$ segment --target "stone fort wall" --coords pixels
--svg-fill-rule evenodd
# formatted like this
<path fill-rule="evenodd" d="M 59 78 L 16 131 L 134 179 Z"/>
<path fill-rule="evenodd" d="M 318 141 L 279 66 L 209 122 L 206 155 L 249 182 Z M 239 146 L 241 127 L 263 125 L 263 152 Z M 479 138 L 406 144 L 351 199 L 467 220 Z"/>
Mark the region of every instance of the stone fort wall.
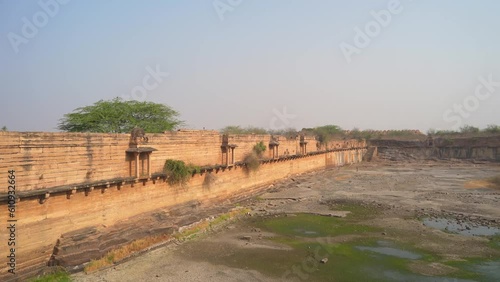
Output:
<path fill-rule="evenodd" d="M 4 174 L 8 170 L 15 170 L 18 177 L 18 191 L 26 191 L 107 179 L 130 176 L 130 163 L 125 152 L 129 146 L 130 134 L 59 133 L 33 132 L 0 132 L 0 172 Z M 147 146 L 158 149 L 151 154 L 151 169 L 152 173 L 161 171 L 166 159 L 177 159 L 200 166 L 223 164 L 221 148 L 222 136 L 218 131 L 192 130 L 168 132 L 163 134 L 147 134 L 148 140 Z M 242 161 L 245 154 L 251 151 L 256 143 L 262 141 L 267 145 L 270 141 L 271 135 L 234 135 L 229 137 L 229 143 L 237 145 L 234 151 L 234 162 Z M 282 136 L 278 136 L 279 146 L 279 155 L 283 156 L 287 151 L 290 156 L 300 153 L 300 138 L 288 139 Z M 366 143 L 353 140 L 331 141 L 327 148 L 340 148 L 365 147 Z M 306 137 L 307 145 L 307 152 L 313 152 L 325 150 L 325 146 L 318 146 L 317 141 L 310 137 Z M 269 147 L 265 153 L 264 157 L 271 157 Z M 7 187 L 0 187 L 0 192 L 6 192 Z"/>
<path fill-rule="evenodd" d="M 270 158 L 261 165 L 257 171 L 248 171 L 242 166 L 217 166 L 224 163 L 221 145 L 224 137 L 216 131 L 177 131 L 163 134 L 147 134 L 148 142 L 142 145 L 157 149 L 150 154 L 152 173 L 161 171 L 166 159 L 176 159 L 201 166 L 212 166 L 202 173 L 195 174 L 185 186 L 173 186 L 160 177 L 135 178 L 131 169 L 131 161 L 126 152 L 129 147 L 130 134 L 38 133 L 0 132 L 0 179 L 7 181 L 7 171 L 16 170 L 16 267 L 20 276 L 7 274 L 8 267 L 3 261 L 0 268 L 0 280 L 5 281 L 20 279 L 38 273 L 55 256 L 59 262 L 82 262 L 101 257 L 113 246 L 126 243 L 135 238 L 117 230 L 109 233 L 111 238 L 121 238 L 120 243 L 97 238 L 81 242 L 90 246 L 79 251 L 79 245 L 70 250 L 58 249 L 57 245 L 63 234 L 78 232 L 87 228 L 108 229 L 135 216 L 164 208 L 187 205 L 195 201 L 200 205 L 214 206 L 228 199 L 243 198 L 262 190 L 270 184 L 288 176 L 334 166 L 360 162 L 366 151 L 366 142 L 351 140 L 334 141 L 321 147 L 314 139 L 301 140 L 307 143 L 307 154 L 300 150 L 300 138 L 290 139 L 275 137 L 279 144 L 278 158 Z M 235 144 L 234 163 L 241 162 L 245 154 L 251 151 L 256 143 L 262 141 L 266 146 L 272 141 L 270 135 L 239 135 L 229 137 L 229 144 Z M 0 222 L 6 224 L 8 217 L 7 198 L 3 197 L 0 206 Z M 0 245 L 7 242 L 9 234 L 5 230 L 0 233 Z M 5 196 L 7 185 L 1 185 L 0 193 Z M 153 222 L 148 226 L 153 229 L 159 222 Z M 270 157 L 271 152 L 268 147 L 265 157 Z"/>

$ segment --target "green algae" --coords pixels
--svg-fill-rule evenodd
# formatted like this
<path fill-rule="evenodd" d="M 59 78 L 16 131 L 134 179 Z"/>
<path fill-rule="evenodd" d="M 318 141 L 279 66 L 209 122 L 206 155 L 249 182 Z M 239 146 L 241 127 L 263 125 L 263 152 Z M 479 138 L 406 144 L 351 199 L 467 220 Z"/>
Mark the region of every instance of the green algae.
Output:
<path fill-rule="evenodd" d="M 312 237 L 317 237 L 334 236 L 350 234 L 361 234 L 380 231 L 378 228 L 357 224 L 347 220 L 340 218 L 310 214 L 298 214 L 294 216 L 282 216 L 264 219 L 255 223 L 256 226 L 263 228 L 278 235 L 287 236 Z"/>
<path fill-rule="evenodd" d="M 220 246 L 215 243 L 204 243 L 195 247 L 198 251 L 198 259 L 241 269 L 255 270 L 270 277 L 286 280 L 327 281 L 452 281 L 460 282 L 469 281 L 492 281 L 497 278 L 496 273 L 500 273 L 500 264 L 498 260 L 475 258 L 459 258 L 455 261 L 446 259 L 439 254 L 415 247 L 415 235 L 390 229 L 390 235 L 382 235 L 381 229 L 370 225 L 370 219 L 376 216 L 377 212 L 370 207 L 357 205 L 337 204 L 333 208 L 352 211 L 346 218 L 340 218 L 310 214 L 285 215 L 255 218 L 244 223 L 247 228 L 260 228 L 264 233 L 273 235 L 259 240 L 274 242 L 278 245 L 285 245 L 291 248 L 243 248 L 232 245 Z M 430 268 L 435 263 L 451 269 L 443 275 L 424 273 L 411 266 L 415 264 Z M 500 236 L 495 236 L 484 246 L 498 249 Z M 433 236 L 427 239 L 433 240 Z"/>

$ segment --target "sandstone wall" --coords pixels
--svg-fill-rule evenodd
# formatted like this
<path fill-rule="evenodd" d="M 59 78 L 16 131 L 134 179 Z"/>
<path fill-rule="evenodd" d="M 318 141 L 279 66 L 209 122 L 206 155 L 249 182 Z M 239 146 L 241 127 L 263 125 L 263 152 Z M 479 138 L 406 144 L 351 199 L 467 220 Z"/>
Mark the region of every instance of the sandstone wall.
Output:
<path fill-rule="evenodd" d="M 435 138 L 431 140 L 421 141 L 408 141 L 386 140 L 374 140 L 370 141 L 370 145 L 378 147 L 378 151 L 382 159 L 397 160 L 422 160 L 435 158 L 440 159 L 461 159 L 500 162 L 500 137 L 496 136 L 488 136 L 482 137 L 466 138 L 462 137 L 456 138 Z"/>
<path fill-rule="evenodd" d="M 328 144 L 329 148 L 341 148 L 335 151 L 320 152 L 315 140 L 308 140 L 308 152 L 318 152 L 314 154 L 269 161 L 262 164 L 257 171 L 249 171 L 239 166 L 194 175 L 185 186 L 172 186 L 163 180 L 154 178 L 98 187 L 92 190 L 76 190 L 73 194 L 55 193 L 43 201 L 37 197 L 20 198 L 16 204 L 16 245 L 17 271 L 23 275 L 35 274 L 47 264 L 62 234 L 87 228 L 109 228 L 132 217 L 159 209 L 190 204 L 194 201 L 207 206 L 215 206 L 227 199 L 242 198 L 263 189 L 270 183 L 291 175 L 334 166 L 360 162 L 366 150 L 365 143 L 351 140 Z M 7 180 L 7 170 L 16 170 L 16 186 L 18 193 L 61 185 L 76 184 L 129 176 L 130 170 L 125 151 L 129 146 L 129 134 L 30 133 L 0 132 L 0 178 Z M 146 145 L 157 149 L 151 156 L 152 171 L 161 170 L 166 159 L 178 159 L 198 165 L 220 164 L 222 160 L 221 144 L 223 136 L 213 131 L 181 131 L 162 134 L 148 135 L 149 141 Z M 237 144 L 235 158 L 238 162 L 259 140 L 268 145 L 271 137 L 267 135 L 242 135 L 231 137 L 230 143 Z M 108 241 L 103 247 L 98 237 L 90 243 L 82 240 L 81 244 L 93 244 L 97 246 L 90 252 L 79 253 L 73 249 L 71 256 L 77 256 L 84 259 L 97 258 L 112 246 Z M 289 140 L 279 136 L 281 156 L 287 149 L 291 156 L 297 153 L 299 140 Z M 7 222 L 7 203 L 1 202 L 0 222 Z M 6 280 L 7 267 L 3 262 L 0 271 L 0 280 Z M 7 242 L 8 232 L 0 232 L 0 241 Z M 120 243 L 125 243 L 134 237 L 122 236 Z M 73 261 L 63 255 L 59 261 Z M 1 186 L 4 194 L 8 186 Z"/>
<path fill-rule="evenodd" d="M 125 152 L 129 146 L 130 134 L 49 133 L 39 132 L 0 132 L 0 171 L 5 172 L 12 169 L 16 171 L 18 178 L 18 191 L 26 191 L 63 185 L 67 185 L 130 176 L 130 164 Z M 158 150 L 151 154 L 151 172 L 161 171 L 166 159 L 177 159 L 200 166 L 222 164 L 222 135 L 216 131 L 194 130 L 186 130 L 147 135 L 150 142 L 143 145 L 152 147 Z M 244 155 L 251 151 L 254 145 L 262 140 L 267 147 L 272 136 L 268 135 L 236 135 L 230 137 L 229 143 L 237 145 L 235 152 L 235 162 L 243 160 Z M 279 136 L 279 153 L 282 157 L 287 151 L 291 155 L 295 155 L 299 149 L 299 138 L 291 140 Z M 351 140 L 342 142 L 332 141 L 329 148 L 340 148 L 347 143 L 352 147 L 365 147 L 364 142 Z M 317 147 L 316 140 L 309 138 L 307 148 L 308 153 L 325 149 Z M 0 187 L 0 193 L 8 191 L 6 187 Z M 269 157 L 270 152 L 269 147 L 264 154 Z"/>

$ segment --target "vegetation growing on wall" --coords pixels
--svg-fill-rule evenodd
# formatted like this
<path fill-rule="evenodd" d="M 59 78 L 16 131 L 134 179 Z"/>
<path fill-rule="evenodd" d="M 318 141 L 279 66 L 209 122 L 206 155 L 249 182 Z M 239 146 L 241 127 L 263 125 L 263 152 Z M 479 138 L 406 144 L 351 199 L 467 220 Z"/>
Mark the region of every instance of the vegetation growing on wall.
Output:
<path fill-rule="evenodd" d="M 206 173 L 205 176 L 204 180 L 202 184 L 204 188 L 211 188 L 211 186 L 215 184 L 217 180 L 217 177 L 212 173 Z"/>
<path fill-rule="evenodd" d="M 254 171 L 258 169 L 260 166 L 260 160 L 262 157 L 263 152 L 265 152 L 266 148 L 265 143 L 261 141 L 257 143 L 256 143 L 252 149 L 252 151 L 244 156 L 243 162 L 246 164 L 247 169 Z"/>
<path fill-rule="evenodd" d="M 174 160 L 168 159 L 170 160 L 166 160 L 164 167 L 164 172 L 166 173 L 168 182 L 172 185 L 179 184 L 183 184 L 187 182 L 193 174 L 199 172 L 200 168 L 191 164 L 187 165 L 181 160 Z"/>
<path fill-rule="evenodd" d="M 260 161 L 258 157 L 255 153 L 252 152 L 244 156 L 243 162 L 246 164 L 246 168 L 253 171 L 257 170 L 260 166 Z"/>
<path fill-rule="evenodd" d="M 257 155 L 258 156 L 260 157 L 265 152 L 266 148 L 265 143 L 264 145 L 263 141 L 258 142 L 255 146 L 254 144 L 253 150 Z"/>

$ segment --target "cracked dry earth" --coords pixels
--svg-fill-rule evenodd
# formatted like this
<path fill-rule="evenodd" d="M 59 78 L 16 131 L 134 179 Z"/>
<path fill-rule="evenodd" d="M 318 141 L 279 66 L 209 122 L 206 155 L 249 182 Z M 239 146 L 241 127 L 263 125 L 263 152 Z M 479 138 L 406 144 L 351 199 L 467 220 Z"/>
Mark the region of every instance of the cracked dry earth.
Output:
<path fill-rule="evenodd" d="M 118 265 L 90 274 L 79 273 L 72 276 L 74 281 L 288 281 L 292 280 L 325 281 L 354 281 L 358 279 L 378 281 L 494 281 L 500 271 L 500 244 L 489 237 L 460 235 L 433 228 L 422 224 L 421 218 L 450 218 L 466 227 L 482 227 L 493 230 L 500 226 L 500 190 L 488 188 L 483 180 L 500 175 L 500 166 L 496 164 L 476 164 L 461 162 L 443 162 L 401 163 L 392 162 L 366 163 L 294 176 L 272 185 L 264 193 L 249 201 L 240 204 L 251 209 L 250 213 L 236 221 L 230 222 L 217 230 L 181 244 L 174 244 L 157 249 Z M 362 244 L 398 245 L 421 254 L 421 259 L 403 259 L 379 265 L 359 259 L 367 253 L 355 253 L 364 247 L 358 247 Z M 327 264 L 313 262 L 314 270 L 288 275 L 293 267 L 304 263 L 311 255 L 295 248 L 313 242 L 323 242 L 323 254 L 330 258 Z M 318 224 L 300 234 L 297 228 L 286 231 L 279 221 L 273 225 L 265 220 L 298 221 L 304 214 L 321 216 Z M 322 231 L 323 225 L 330 225 L 330 218 L 335 226 L 347 226 L 344 231 Z M 351 263 L 341 269 L 341 260 L 353 259 Z M 384 261 L 387 257 L 375 258 L 371 252 L 367 259 Z M 317 218 L 305 217 L 305 227 Z M 482 261 L 475 269 L 472 265 L 475 261 Z M 348 251 L 343 249 L 344 244 L 352 247 Z M 463 261 L 472 264 L 460 266 Z M 394 269 L 390 268 L 390 263 L 394 263 Z"/>

